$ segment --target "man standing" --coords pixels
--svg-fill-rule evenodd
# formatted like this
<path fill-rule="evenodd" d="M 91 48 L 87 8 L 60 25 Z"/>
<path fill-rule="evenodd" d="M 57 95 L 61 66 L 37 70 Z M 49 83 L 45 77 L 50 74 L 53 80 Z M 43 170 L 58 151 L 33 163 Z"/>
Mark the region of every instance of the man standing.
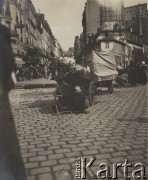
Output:
<path fill-rule="evenodd" d="M 145 61 L 142 61 L 139 65 L 138 63 L 137 69 L 138 83 L 142 85 L 148 84 L 147 83 L 147 71 L 148 69 L 146 63 L 145 65 Z"/>
<path fill-rule="evenodd" d="M 23 163 L 21 157 L 19 145 L 16 133 L 14 122 L 12 117 L 11 108 L 9 102 L 8 92 L 12 89 L 14 84 L 13 85 L 12 75 L 15 69 L 13 53 L 11 48 L 10 35 L 8 28 L 0 24 L 0 179 L 3 180 L 26 180 L 26 177 Z"/>
<path fill-rule="evenodd" d="M 136 67 L 134 61 L 131 61 L 129 66 L 128 69 L 128 80 L 129 84 L 132 84 L 130 85 L 135 86 L 137 84 L 137 80 Z"/>

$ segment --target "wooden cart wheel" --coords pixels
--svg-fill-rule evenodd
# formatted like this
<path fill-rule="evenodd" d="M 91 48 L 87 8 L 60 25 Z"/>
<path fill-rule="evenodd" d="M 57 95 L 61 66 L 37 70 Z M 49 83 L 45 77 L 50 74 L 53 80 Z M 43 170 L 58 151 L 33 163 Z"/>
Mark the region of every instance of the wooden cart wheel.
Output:
<path fill-rule="evenodd" d="M 89 102 L 91 107 L 94 103 L 95 98 L 95 94 L 96 88 L 94 82 L 91 82 L 89 88 Z"/>
<path fill-rule="evenodd" d="M 108 85 L 108 89 L 109 93 L 113 93 L 113 81 L 110 81 Z"/>

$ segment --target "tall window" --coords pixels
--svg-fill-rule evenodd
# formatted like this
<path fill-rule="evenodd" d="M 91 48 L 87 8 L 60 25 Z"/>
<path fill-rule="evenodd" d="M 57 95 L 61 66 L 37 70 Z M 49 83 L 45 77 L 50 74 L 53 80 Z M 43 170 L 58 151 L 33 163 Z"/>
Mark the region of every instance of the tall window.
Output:
<path fill-rule="evenodd" d="M 104 30 L 115 30 L 115 29 L 113 29 L 114 24 L 117 23 L 121 25 L 122 23 L 122 13 L 123 9 L 122 4 L 122 0 L 104 0 L 103 7 L 102 5 L 101 12 L 101 23 L 104 28 Z M 117 30 L 119 29 L 116 29 L 116 31 Z"/>

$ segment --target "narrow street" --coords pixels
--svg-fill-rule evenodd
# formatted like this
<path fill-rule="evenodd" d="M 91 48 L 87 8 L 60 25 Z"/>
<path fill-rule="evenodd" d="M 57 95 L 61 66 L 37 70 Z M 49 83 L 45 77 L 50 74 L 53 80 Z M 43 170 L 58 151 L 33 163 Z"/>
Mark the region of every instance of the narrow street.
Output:
<path fill-rule="evenodd" d="M 148 100 L 147 96 L 148 84 L 148 0 L 41 0 L 0 0 L 0 180 L 69 180 L 84 179 L 89 180 L 100 179 L 111 179 L 123 180 L 148 179 Z M 59 113 L 57 106 L 61 108 L 66 113 Z"/>
<path fill-rule="evenodd" d="M 53 88 L 25 89 L 20 89 L 12 90 L 10 94 L 10 101 L 12 106 L 12 110 L 16 126 L 21 149 L 22 156 L 24 161 L 28 180 L 75 180 L 75 162 L 77 158 L 82 157 L 88 157 L 86 158 L 94 157 L 97 159 L 92 168 L 96 173 L 95 169 L 99 170 L 99 163 L 106 163 L 109 165 L 118 162 L 124 163 L 126 158 L 133 166 L 137 163 L 143 163 L 146 167 L 147 135 L 147 100 L 146 96 L 147 90 L 147 86 L 137 86 L 133 87 L 115 88 L 114 93 L 109 95 L 106 90 L 96 97 L 95 105 L 89 108 L 87 113 L 83 114 L 63 114 L 57 115 L 53 113 L 52 108 L 54 102 L 53 99 Z M 122 170 L 119 168 L 118 174 L 119 180 L 123 179 Z M 129 168 L 129 175 L 133 169 Z"/>

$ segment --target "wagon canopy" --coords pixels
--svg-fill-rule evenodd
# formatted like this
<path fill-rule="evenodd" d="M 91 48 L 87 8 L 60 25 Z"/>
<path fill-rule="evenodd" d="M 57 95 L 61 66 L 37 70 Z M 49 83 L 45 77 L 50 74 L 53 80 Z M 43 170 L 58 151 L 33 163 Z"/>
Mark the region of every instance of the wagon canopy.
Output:
<path fill-rule="evenodd" d="M 115 78 L 118 73 L 117 74 L 116 68 L 115 57 L 113 53 L 108 51 L 102 51 L 92 50 L 83 60 L 84 64 L 89 66 L 91 70 L 94 74 L 98 80 L 111 80 Z"/>

